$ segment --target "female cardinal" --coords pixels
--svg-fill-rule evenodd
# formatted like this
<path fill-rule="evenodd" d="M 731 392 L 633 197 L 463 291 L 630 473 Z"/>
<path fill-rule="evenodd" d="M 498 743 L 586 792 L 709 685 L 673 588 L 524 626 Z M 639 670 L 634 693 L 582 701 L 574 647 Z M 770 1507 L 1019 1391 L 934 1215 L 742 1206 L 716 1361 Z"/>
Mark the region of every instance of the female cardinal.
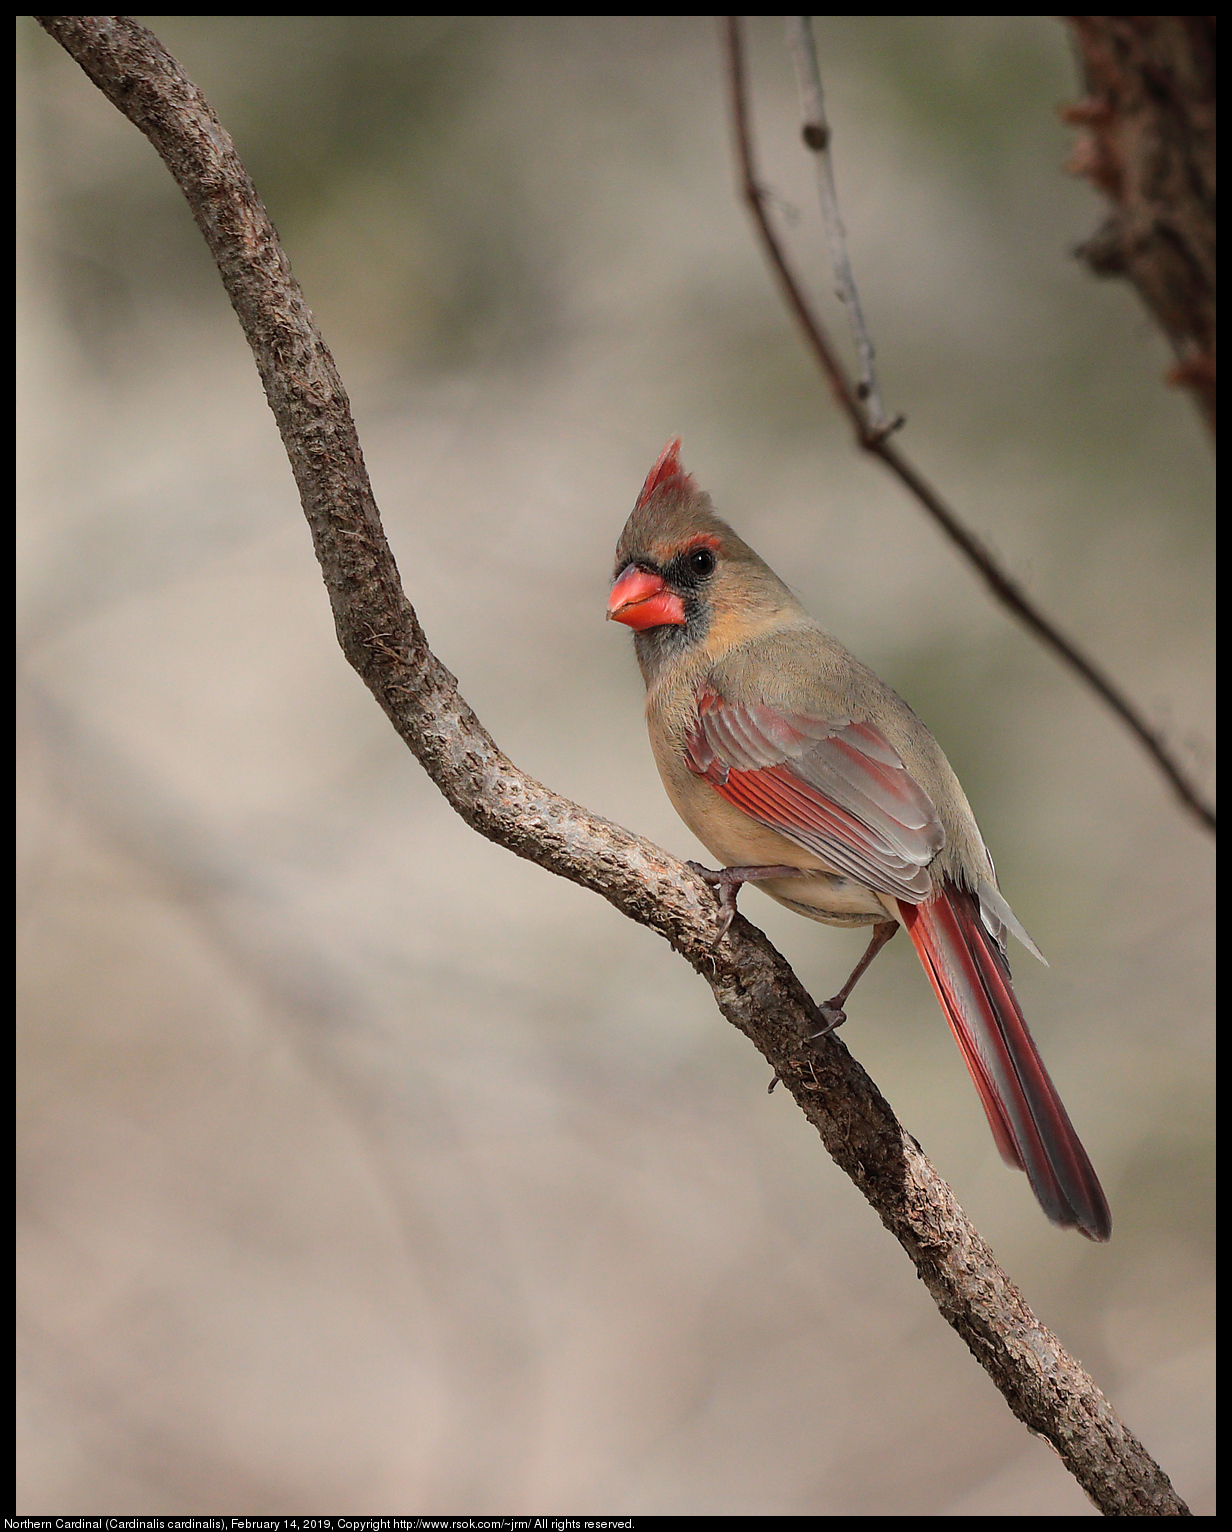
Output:
<path fill-rule="evenodd" d="M 718 885 L 729 926 L 739 884 L 755 880 L 779 903 L 829 925 L 874 927 L 868 952 L 826 1010 L 832 1027 L 844 1019 L 842 1006 L 859 976 L 900 924 L 906 927 L 969 1068 L 1003 1159 L 1024 1170 L 1048 1218 L 1102 1242 L 1111 1236 L 1111 1216 L 1097 1177 L 1038 1054 L 1011 986 L 1004 946 L 1007 927 L 1038 957 L 1039 953 L 998 889 L 992 862 L 962 788 L 936 741 L 908 705 L 807 615 L 789 589 L 715 512 L 679 463 L 679 440 L 673 440 L 652 468 L 619 541 L 607 616 L 634 629 L 636 654 L 647 686 L 646 710 L 652 749 L 668 795 L 686 824 L 723 864 L 708 880 Z"/>

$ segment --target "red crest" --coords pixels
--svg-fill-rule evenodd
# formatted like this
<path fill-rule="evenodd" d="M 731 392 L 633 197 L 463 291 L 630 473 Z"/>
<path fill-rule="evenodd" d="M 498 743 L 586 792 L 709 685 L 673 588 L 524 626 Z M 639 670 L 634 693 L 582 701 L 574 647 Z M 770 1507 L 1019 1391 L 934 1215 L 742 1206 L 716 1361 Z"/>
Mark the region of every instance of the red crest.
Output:
<path fill-rule="evenodd" d="M 680 465 L 679 454 L 682 440 L 678 437 L 672 439 L 663 450 L 647 477 L 640 492 L 636 503 L 638 508 L 644 505 L 656 489 L 674 480 L 679 480 L 682 488 L 691 487 L 693 482 Z"/>

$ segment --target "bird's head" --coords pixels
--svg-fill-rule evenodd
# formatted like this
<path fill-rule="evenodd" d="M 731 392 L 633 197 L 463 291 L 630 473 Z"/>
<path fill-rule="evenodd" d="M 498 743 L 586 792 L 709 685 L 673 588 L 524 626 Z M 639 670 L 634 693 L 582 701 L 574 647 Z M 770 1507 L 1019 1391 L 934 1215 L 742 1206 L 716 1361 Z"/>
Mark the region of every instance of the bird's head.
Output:
<path fill-rule="evenodd" d="M 764 626 L 767 621 L 798 607 L 789 590 L 757 555 L 712 509 L 710 498 L 681 467 L 678 437 L 667 445 L 647 477 L 618 543 L 607 616 L 634 629 L 638 658 L 648 682 L 663 664 L 697 648 L 722 649 Z"/>

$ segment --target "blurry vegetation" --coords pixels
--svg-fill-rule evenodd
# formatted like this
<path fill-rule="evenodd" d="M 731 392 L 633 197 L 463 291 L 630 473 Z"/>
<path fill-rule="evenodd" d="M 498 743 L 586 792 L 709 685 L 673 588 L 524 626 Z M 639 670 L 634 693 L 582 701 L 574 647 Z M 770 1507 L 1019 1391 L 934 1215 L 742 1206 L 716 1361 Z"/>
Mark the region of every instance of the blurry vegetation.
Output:
<path fill-rule="evenodd" d="M 481 24 L 419 17 L 219 17 L 206 19 L 176 16 L 148 22 L 172 52 L 184 60 L 233 137 L 314 302 L 329 310 L 348 337 L 404 356 L 416 368 L 447 363 L 544 300 L 515 234 L 518 227 L 498 140 L 486 162 L 469 160 L 466 174 L 459 174 L 458 142 L 492 59 Z M 61 287 L 77 327 L 92 345 L 130 323 L 133 308 L 217 301 L 219 281 L 173 182 L 147 173 L 129 127 L 114 113 L 102 136 L 119 138 L 111 167 L 77 165 L 57 152 L 57 111 L 103 115 L 101 101 L 83 101 L 61 53 L 46 36 L 23 29 L 22 42 L 62 77 L 62 92 L 42 99 L 48 165 L 61 179 L 51 198 Z"/>
<path fill-rule="evenodd" d="M 846 432 L 766 277 L 749 292 L 758 257 L 732 194 L 723 228 L 700 227 L 696 206 L 665 207 L 648 193 L 645 215 L 680 253 L 668 279 L 649 273 L 644 290 L 604 276 L 613 248 L 636 233 L 605 225 L 608 193 L 625 190 L 643 155 L 681 157 L 722 191 L 733 179 L 716 46 L 698 23 L 386 17 L 162 17 L 151 24 L 200 84 L 234 136 L 353 389 L 371 375 L 434 376 L 471 364 L 514 365 L 566 331 L 625 343 L 632 322 L 658 333 L 665 360 L 691 372 L 689 407 L 735 433 L 847 457 Z M 1092 190 L 1061 171 L 1072 133 L 1057 115 L 1078 84 L 1064 28 L 1041 18 L 819 18 L 816 24 L 832 117 L 839 188 L 889 406 L 906 414 L 909 449 L 996 547 L 1022 534 L 1025 519 L 1061 518 L 1066 534 L 1032 548 L 1033 564 L 1015 570 L 1055 606 L 1078 599 L 1093 578 L 1119 589 L 1129 560 L 1165 563 L 1168 544 L 1209 545 L 1212 466 L 1188 402 L 1161 382 L 1169 352 L 1129 291 L 1095 281 L 1070 254 L 1100 215 Z M 97 367 L 131 366 L 170 306 L 215 312 L 224 302 L 214 269 L 169 177 L 149 171 L 152 152 L 102 100 L 82 91 L 75 69 L 47 37 L 26 25 L 18 37 L 49 80 L 33 97 L 45 146 L 38 241 L 83 351 Z M 764 172 L 782 193 L 796 250 L 839 337 L 847 330 L 832 296 L 805 156 L 799 148 L 781 25 L 767 18 L 752 25 L 753 98 Z M 950 739 L 964 728 L 962 703 L 944 695 L 955 670 L 1037 667 L 1005 624 L 988 651 L 971 651 L 965 635 L 914 633 L 899 676 Z M 1043 458 L 1068 477 L 1068 504 L 1023 504 L 1019 488 Z M 1149 630 L 1185 620 L 1176 592 L 1160 585 L 1135 619 Z M 1004 482 L 1004 497 L 969 504 L 963 484 L 978 462 Z M 628 95 L 630 71 L 679 98 L 647 111 Z M 581 308 L 570 290 L 568 263 L 596 271 Z M 70 153 L 84 116 L 91 124 L 89 156 Z M 686 136 L 666 108 L 687 103 Z"/>
<path fill-rule="evenodd" d="M 299 277 L 338 345 L 380 352 L 413 372 L 453 366 L 480 348 L 517 354 L 563 323 L 555 272 L 576 231 L 551 226 L 529 184 L 536 159 L 567 164 L 579 223 L 630 159 L 628 139 L 654 133 L 655 123 L 636 120 L 605 63 L 634 60 L 645 47 L 682 69 L 678 84 L 712 142 L 709 176 L 731 179 L 718 68 L 698 72 L 695 31 L 650 20 L 585 26 L 547 19 L 466 20 L 412 17 L 174 17 L 149 23 L 196 78 L 230 130 L 290 252 Z M 941 411 L 961 426 L 966 451 L 995 446 L 1008 411 L 1050 433 L 1049 446 L 1114 474 L 1127 415 L 1157 434 L 1157 451 L 1174 455 L 1175 431 L 1158 432 L 1155 392 L 1168 355 L 1129 298 L 1077 269 L 1057 229 L 1067 223 L 1074 246 L 1098 216 L 1091 190 L 1061 174 L 1071 134 L 1057 114 L 1078 88 L 1068 42 L 1060 25 L 1036 18 L 819 18 L 819 46 L 833 106 L 839 184 L 886 385 L 917 437 Z M 48 38 L 23 26 L 20 44 L 58 74 L 59 88 L 40 98 L 53 248 L 65 301 L 81 334 L 97 350 L 135 308 L 218 301 L 216 277 L 173 186 L 142 163 L 153 152 L 81 94 L 68 64 Z M 763 414 L 811 431 L 830 410 L 822 388 L 801 386 L 808 368 L 766 282 L 765 303 L 750 311 L 743 285 L 734 308 L 701 259 L 689 285 L 708 382 L 755 393 Z M 766 104 L 788 67 L 777 22 L 755 26 L 754 101 L 763 125 L 765 173 L 805 209 L 799 239 L 824 297 L 829 291 L 799 145 L 768 130 Z M 924 188 L 949 184 L 954 201 L 877 206 L 882 186 L 870 173 L 886 155 Z M 954 283 L 971 242 L 996 244 L 1001 291 L 964 290 L 965 307 L 954 309 Z M 59 152 L 83 112 L 99 120 L 97 156 L 84 164 Z M 545 115 L 529 122 L 503 114 L 509 94 L 542 97 Z M 578 95 L 607 130 L 597 135 L 566 120 Z M 1172 510 L 1183 517 L 1195 504 L 1187 495 Z"/>

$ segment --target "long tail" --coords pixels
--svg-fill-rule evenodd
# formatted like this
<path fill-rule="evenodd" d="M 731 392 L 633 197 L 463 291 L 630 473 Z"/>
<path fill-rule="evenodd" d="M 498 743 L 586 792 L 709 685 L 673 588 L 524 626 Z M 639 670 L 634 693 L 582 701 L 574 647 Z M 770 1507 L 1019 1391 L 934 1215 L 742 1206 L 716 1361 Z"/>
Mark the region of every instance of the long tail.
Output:
<path fill-rule="evenodd" d="M 1076 1227 L 1093 1240 L 1106 1241 L 1111 1235 L 1111 1215 L 1096 1174 L 1049 1077 L 1030 1034 L 1012 988 L 1005 958 L 983 923 L 974 897 L 948 881 L 932 899 L 917 906 L 899 902 L 900 915 L 933 985 L 979 1093 L 997 1145 L 1007 1163 L 1024 1170 L 1046 1215 L 1060 1226 Z"/>

